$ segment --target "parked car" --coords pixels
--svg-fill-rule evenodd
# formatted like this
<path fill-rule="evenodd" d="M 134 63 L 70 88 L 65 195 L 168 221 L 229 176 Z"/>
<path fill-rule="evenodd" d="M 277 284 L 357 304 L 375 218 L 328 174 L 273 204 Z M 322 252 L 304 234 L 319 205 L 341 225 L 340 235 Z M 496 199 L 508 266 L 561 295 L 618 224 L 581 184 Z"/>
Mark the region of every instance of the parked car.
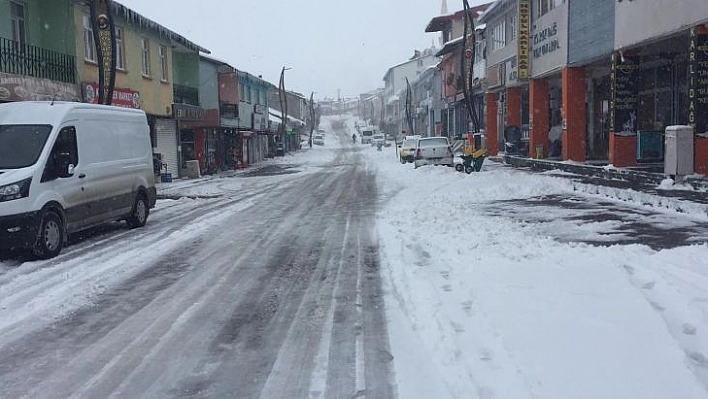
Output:
<path fill-rule="evenodd" d="M 372 146 L 380 145 L 383 146 L 385 145 L 385 136 L 382 134 L 380 133 L 376 133 L 378 134 L 374 134 L 372 138 Z"/>
<path fill-rule="evenodd" d="M 59 254 L 70 234 L 110 221 L 126 220 L 131 228 L 145 226 L 150 209 L 156 204 L 156 194 L 153 158 L 149 127 L 145 111 L 84 103 L 40 102 L 0 103 L 0 249 L 27 248 L 38 258 L 50 258 Z"/>
<path fill-rule="evenodd" d="M 322 146 L 325 144 L 324 140 L 324 136 L 320 134 L 318 134 L 314 136 L 313 140 L 313 144 Z"/>
<path fill-rule="evenodd" d="M 413 163 L 415 159 L 415 153 L 417 141 L 421 136 L 407 136 L 399 147 L 399 161 L 403 164 L 410 162 Z"/>
<path fill-rule="evenodd" d="M 421 138 L 417 140 L 416 145 L 414 161 L 414 166 L 417 167 L 425 165 L 439 165 L 454 166 L 454 155 L 448 139 L 445 137 L 429 137 L 427 138 Z"/>

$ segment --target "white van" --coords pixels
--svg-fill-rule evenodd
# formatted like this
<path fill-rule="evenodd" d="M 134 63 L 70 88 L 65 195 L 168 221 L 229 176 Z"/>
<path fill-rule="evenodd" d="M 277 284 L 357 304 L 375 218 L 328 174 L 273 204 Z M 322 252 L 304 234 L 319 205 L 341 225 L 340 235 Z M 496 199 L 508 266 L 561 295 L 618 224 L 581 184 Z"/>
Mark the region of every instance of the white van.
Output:
<path fill-rule="evenodd" d="M 366 128 L 368 129 L 362 130 L 361 144 L 373 144 L 373 137 L 375 133 L 375 130 L 370 128 Z"/>
<path fill-rule="evenodd" d="M 116 107 L 78 103 L 54 102 L 14 102 L 0 105 L 0 249 L 29 248 L 37 258 L 49 258 L 58 255 L 70 234 L 108 221 L 126 220 L 131 227 L 141 227 L 145 225 L 150 209 L 155 205 L 156 195 L 149 128 L 144 111 Z"/>

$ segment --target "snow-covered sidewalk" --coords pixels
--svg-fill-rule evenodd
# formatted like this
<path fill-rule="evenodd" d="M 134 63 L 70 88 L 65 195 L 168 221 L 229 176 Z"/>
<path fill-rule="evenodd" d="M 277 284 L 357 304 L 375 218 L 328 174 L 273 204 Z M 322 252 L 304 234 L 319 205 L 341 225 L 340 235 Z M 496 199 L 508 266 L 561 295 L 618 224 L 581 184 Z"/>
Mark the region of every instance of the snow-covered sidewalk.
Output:
<path fill-rule="evenodd" d="M 660 215 L 662 221 L 705 223 L 708 214 L 704 205 L 665 201 L 647 194 L 581 185 L 565 178 L 525 172 L 486 162 L 482 172 L 468 175 L 443 167 L 414 168 L 398 163 L 392 152 L 365 151 L 384 199 L 377 221 L 382 269 L 385 275 L 390 336 L 399 397 L 562 398 L 703 398 L 708 396 L 708 249 L 706 242 L 657 252 L 646 245 L 612 245 L 607 223 L 600 221 L 555 223 L 549 228 L 538 223 L 531 207 L 526 220 L 488 211 L 491 203 L 556 195 L 616 201 L 618 205 L 647 209 Z M 565 237 L 579 233 L 591 241 L 611 241 L 600 247 Z M 560 220 L 573 211 L 565 208 L 545 217 Z M 542 212 L 555 212 L 546 206 Z"/>

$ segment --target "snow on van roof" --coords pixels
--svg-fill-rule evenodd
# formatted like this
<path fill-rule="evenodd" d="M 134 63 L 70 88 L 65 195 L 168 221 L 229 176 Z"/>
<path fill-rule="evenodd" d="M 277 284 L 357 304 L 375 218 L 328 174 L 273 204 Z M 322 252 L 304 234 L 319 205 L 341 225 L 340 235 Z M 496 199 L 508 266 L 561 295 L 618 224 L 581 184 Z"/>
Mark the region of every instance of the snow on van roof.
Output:
<path fill-rule="evenodd" d="M 50 101 L 19 101 L 0 104 L 0 124 L 46 124 L 55 125 L 61 122 L 61 120 L 68 111 L 76 109 L 101 109 L 110 110 L 114 112 L 133 113 L 145 113 L 141 110 L 120 107 L 76 102 Z"/>

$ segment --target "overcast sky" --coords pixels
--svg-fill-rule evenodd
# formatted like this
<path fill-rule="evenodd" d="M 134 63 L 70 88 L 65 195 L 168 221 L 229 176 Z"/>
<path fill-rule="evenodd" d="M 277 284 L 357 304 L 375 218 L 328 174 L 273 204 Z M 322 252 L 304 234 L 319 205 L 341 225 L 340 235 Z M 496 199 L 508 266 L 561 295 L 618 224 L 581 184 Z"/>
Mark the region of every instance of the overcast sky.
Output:
<path fill-rule="evenodd" d="M 117 0 L 122 4 L 187 38 L 191 41 L 210 50 L 212 56 L 277 85 L 282 66 L 293 69 L 286 71 L 286 88 L 308 96 L 314 90 L 316 98 L 336 98 L 340 89 L 342 97 L 350 97 L 383 86 L 382 78 L 389 67 L 408 60 L 416 50 L 439 45 L 439 33 L 425 33 L 426 26 L 433 17 L 440 15 L 442 0 L 177 0 Z M 463 9 L 462 0 L 447 0 L 449 13 Z M 470 0 L 472 7 L 486 1 Z"/>

